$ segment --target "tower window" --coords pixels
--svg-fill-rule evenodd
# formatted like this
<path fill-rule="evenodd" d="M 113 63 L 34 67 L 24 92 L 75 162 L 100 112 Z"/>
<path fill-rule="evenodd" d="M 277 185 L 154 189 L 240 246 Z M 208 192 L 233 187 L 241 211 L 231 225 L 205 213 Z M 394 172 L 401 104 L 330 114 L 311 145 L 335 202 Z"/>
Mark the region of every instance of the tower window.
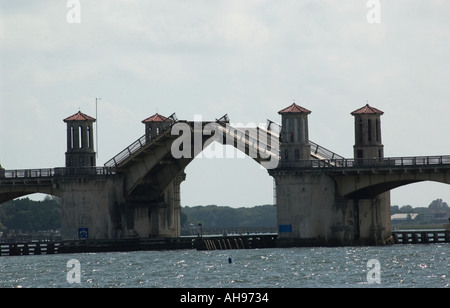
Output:
<path fill-rule="evenodd" d="M 296 117 L 294 120 L 294 133 L 293 140 L 291 141 L 299 142 L 299 138 L 298 134 L 299 128 L 298 120 Z"/>
<path fill-rule="evenodd" d="M 300 158 L 300 153 L 299 149 L 295 149 L 295 160 L 299 160 Z"/>
<path fill-rule="evenodd" d="M 359 131 L 357 133 L 359 137 L 359 143 L 362 144 L 363 142 L 363 123 L 362 119 L 360 119 L 358 124 L 359 126 Z"/>
<path fill-rule="evenodd" d="M 82 138 L 83 140 L 82 132 L 82 128 L 80 125 L 79 130 L 79 148 L 81 149 L 83 146 L 83 142 Z"/>
<path fill-rule="evenodd" d="M 301 117 L 303 118 L 301 119 L 302 127 L 302 143 L 308 142 L 306 132 L 307 134 L 307 127 L 306 118 Z"/>
<path fill-rule="evenodd" d="M 289 142 L 290 139 L 291 141 L 290 136 L 289 129 L 290 131 L 289 124 L 289 120 L 287 117 L 285 120 L 285 127 L 284 131 L 286 135 L 286 139 L 285 137 L 286 142 Z"/>
<path fill-rule="evenodd" d="M 380 120 L 376 119 L 376 141 L 380 142 L 381 141 L 380 138 L 380 128 L 379 121 Z"/>
<path fill-rule="evenodd" d="M 358 151 L 357 149 L 357 158 L 359 159 L 363 158 L 363 150 L 359 149 Z"/>
<path fill-rule="evenodd" d="M 285 160 L 289 160 L 289 153 L 288 149 L 285 149 Z"/>
<path fill-rule="evenodd" d="M 87 146 L 90 150 L 92 148 L 91 141 L 91 130 L 89 126 L 87 128 Z"/>
<path fill-rule="evenodd" d="M 369 118 L 368 123 L 368 141 L 371 142 L 372 140 L 372 122 Z"/>
<path fill-rule="evenodd" d="M 70 127 L 70 149 L 73 149 L 74 147 L 74 127 Z"/>

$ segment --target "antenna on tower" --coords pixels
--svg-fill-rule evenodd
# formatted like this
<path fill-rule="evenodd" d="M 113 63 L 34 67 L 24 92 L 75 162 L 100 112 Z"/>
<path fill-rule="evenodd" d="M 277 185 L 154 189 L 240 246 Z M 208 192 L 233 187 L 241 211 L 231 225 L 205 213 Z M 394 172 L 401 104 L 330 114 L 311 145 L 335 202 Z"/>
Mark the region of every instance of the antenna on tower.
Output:
<path fill-rule="evenodd" d="M 97 111 L 98 107 L 97 109 L 98 100 L 101 100 L 101 98 L 97 98 L 95 99 L 96 101 L 96 155 L 98 159 L 98 147 L 99 143 L 98 136 L 98 113 Z"/>

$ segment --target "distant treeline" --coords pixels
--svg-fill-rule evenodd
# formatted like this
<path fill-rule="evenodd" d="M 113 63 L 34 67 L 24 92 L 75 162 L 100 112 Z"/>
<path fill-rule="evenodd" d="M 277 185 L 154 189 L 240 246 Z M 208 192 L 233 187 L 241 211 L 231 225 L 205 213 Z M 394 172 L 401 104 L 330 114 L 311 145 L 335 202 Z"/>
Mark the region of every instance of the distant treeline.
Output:
<path fill-rule="evenodd" d="M 19 231 L 20 229 L 23 233 L 47 230 L 57 230 L 61 228 L 61 203 L 59 198 L 47 196 L 44 201 L 35 201 L 28 198 L 17 199 L 9 201 L 0 205 L 0 231 L 13 230 Z"/>
<path fill-rule="evenodd" d="M 235 208 L 212 205 L 206 206 L 182 207 L 181 222 L 181 226 L 185 228 L 192 224 L 195 225 L 202 224 L 204 228 L 216 229 L 217 228 L 265 228 L 276 227 L 277 225 L 276 207 L 272 205 L 264 205 L 252 207 L 247 207 Z"/>
<path fill-rule="evenodd" d="M 196 226 L 200 223 L 206 228 L 212 229 L 235 228 L 272 228 L 277 226 L 277 220 L 276 207 L 272 205 L 263 205 L 251 207 L 245 207 L 235 208 L 223 206 L 209 205 L 207 206 L 198 206 L 190 207 L 186 206 L 181 208 L 181 228 L 188 228 L 191 226 Z M 48 196 L 43 201 L 34 201 L 28 198 L 17 199 L 0 204 L 0 231 L 17 230 L 24 232 L 32 232 L 48 230 L 57 230 L 61 228 L 61 203 L 59 198 Z M 450 213 L 450 208 L 448 204 L 441 199 L 436 199 L 427 207 L 395 206 L 391 206 L 391 214 L 402 213 L 416 213 L 420 214 L 419 219 L 424 222 L 434 217 L 430 214 L 443 216 L 443 213 Z"/>
<path fill-rule="evenodd" d="M 272 205 L 265 205 L 248 208 L 241 208 L 221 207 L 213 205 L 207 206 L 182 207 L 181 212 L 181 227 L 187 227 L 191 224 L 197 225 L 201 222 L 205 228 L 222 228 L 239 227 L 244 228 L 275 227 L 277 223 L 276 220 L 276 208 Z M 29 232 L 34 232 L 46 230 L 57 230 L 61 228 L 61 203 L 59 198 L 48 196 L 43 201 L 35 201 L 28 198 L 17 199 L 9 201 L 0 205 L 0 231 L 20 230 L 24 233 Z"/>
<path fill-rule="evenodd" d="M 400 206 L 396 205 L 391 206 L 391 214 L 402 213 L 415 213 L 422 214 L 434 212 L 450 212 L 450 208 L 448 204 L 441 199 L 436 199 L 430 203 L 428 207 L 413 207 L 409 205 Z"/>

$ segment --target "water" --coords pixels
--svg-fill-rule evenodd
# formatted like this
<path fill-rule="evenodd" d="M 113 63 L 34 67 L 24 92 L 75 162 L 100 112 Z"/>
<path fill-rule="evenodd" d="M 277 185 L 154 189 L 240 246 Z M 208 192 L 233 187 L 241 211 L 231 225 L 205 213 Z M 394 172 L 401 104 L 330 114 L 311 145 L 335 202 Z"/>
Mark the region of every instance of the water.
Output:
<path fill-rule="evenodd" d="M 340 287 L 450 287 L 450 244 L 433 244 L 429 245 L 397 245 L 385 247 L 301 248 L 212 251 L 181 250 L 175 251 L 147 251 L 116 253 L 95 253 L 0 257 L 0 287 L 83 287 L 87 288 L 104 287 L 148 287 L 225 288 Z M 373 266 L 367 267 L 367 262 L 372 259 L 378 260 L 380 265 L 379 277 L 380 283 L 368 284 L 368 272 L 375 270 Z M 76 267 L 67 267 L 67 262 L 71 259 L 79 260 L 80 283 L 69 283 L 66 276 L 70 278 L 77 277 L 70 271 L 77 271 Z M 231 265 L 228 258 L 232 259 Z"/>

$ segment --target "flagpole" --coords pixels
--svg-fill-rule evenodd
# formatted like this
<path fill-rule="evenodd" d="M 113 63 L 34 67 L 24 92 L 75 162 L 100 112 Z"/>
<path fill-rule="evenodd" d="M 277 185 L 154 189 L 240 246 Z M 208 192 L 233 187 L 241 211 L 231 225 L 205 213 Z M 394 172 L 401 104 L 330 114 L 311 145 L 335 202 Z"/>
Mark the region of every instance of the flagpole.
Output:
<path fill-rule="evenodd" d="M 101 98 L 96 98 L 96 155 L 98 159 L 98 146 L 99 142 L 98 137 L 98 111 L 97 113 L 98 109 L 97 106 L 98 100 L 101 100 Z"/>

